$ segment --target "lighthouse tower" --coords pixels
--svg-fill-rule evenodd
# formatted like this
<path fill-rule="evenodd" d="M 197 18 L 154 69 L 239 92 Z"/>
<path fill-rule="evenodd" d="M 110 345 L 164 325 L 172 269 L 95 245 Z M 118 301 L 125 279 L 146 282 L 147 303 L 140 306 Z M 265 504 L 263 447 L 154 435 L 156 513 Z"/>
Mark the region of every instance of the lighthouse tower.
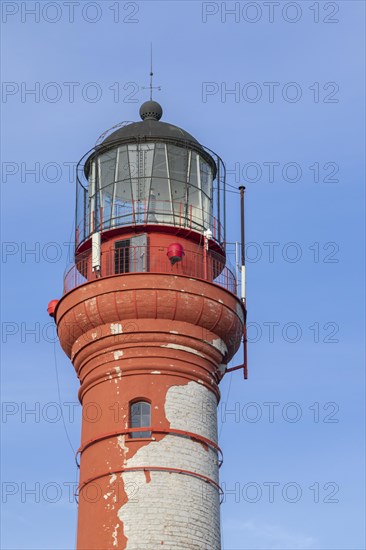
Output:
<path fill-rule="evenodd" d="M 125 549 L 130 550 L 220 550 L 220 501 L 219 470 L 223 457 L 217 441 L 217 405 L 220 397 L 219 384 L 225 373 L 227 364 L 239 348 L 243 332 L 245 308 L 236 293 L 236 278 L 226 265 L 225 242 L 225 169 L 221 159 L 184 130 L 162 120 L 162 107 L 154 101 L 148 101 L 140 107 L 141 121 L 122 125 L 105 135 L 78 164 L 76 217 L 75 262 L 65 276 L 63 297 L 49 304 L 49 312 L 55 319 L 61 346 L 73 363 L 80 382 L 79 396 L 83 413 L 81 443 L 77 458 L 80 468 L 77 550 Z"/>

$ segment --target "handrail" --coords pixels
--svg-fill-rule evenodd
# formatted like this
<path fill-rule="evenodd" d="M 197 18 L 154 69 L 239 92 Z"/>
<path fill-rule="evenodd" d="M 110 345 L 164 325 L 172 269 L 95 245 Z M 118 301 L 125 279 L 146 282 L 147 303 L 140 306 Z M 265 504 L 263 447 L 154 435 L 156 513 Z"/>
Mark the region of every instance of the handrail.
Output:
<path fill-rule="evenodd" d="M 180 275 L 207 281 L 218 285 L 235 294 L 237 290 L 235 276 L 231 269 L 226 265 L 225 257 L 211 250 L 207 251 L 206 257 L 201 248 L 191 249 L 186 249 L 182 260 L 172 265 L 167 255 L 167 251 L 158 246 L 127 246 L 116 249 L 112 247 L 102 252 L 101 259 L 101 269 L 97 272 L 93 271 L 91 265 L 91 248 L 76 256 L 76 261 L 66 272 L 64 278 L 64 294 L 81 285 L 94 280 L 106 277 L 135 273 L 148 273 Z"/>

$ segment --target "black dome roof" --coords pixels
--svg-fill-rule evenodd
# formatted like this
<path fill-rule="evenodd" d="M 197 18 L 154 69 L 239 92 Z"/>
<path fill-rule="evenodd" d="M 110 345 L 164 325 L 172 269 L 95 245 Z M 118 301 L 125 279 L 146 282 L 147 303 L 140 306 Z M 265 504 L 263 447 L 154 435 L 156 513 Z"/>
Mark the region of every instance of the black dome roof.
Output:
<path fill-rule="evenodd" d="M 99 154 L 116 146 L 128 143 L 158 141 L 168 143 L 172 143 L 182 147 L 187 147 L 199 153 L 211 166 L 213 170 L 214 178 L 216 175 L 216 164 L 210 153 L 190 134 L 181 128 L 172 124 L 160 121 L 163 111 L 161 105 L 154 101 L 148 101 L 143 104 L 140 109 L 140 115 L 143 120 L 138 122 L 132 122 L 118 128 L 101 141 L 90 155 L 85 162 L 85 173 L 88 177 L 89 167 L 89 163 L 95 154 Z"/>
<path fill-rule="evenodd" d="M 166 138 L 171 140 L 186 141 L 199 145 L 199 142 L 190 134 L 184 130 L 174 125 L 156 120 L 148 118 L 142 121 L 129 124 L 118 129 L 109 135 L 102 143 L 103 146 L 108 145 L 114 142 L 125 141 L 137 139 L 141 140 L 142 139 L 156 138 L 162 140 Z"/>

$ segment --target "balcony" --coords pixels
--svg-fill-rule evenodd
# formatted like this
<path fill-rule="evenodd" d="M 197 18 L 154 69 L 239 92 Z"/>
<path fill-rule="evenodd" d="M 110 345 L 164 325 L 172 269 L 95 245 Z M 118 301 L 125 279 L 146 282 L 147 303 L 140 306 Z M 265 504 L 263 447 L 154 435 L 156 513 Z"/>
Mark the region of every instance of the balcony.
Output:
<path fill-rule="evenodd" d="M 205 253 L 202 247 L 197 246 L 186 250 L 182 260 L 172 265 L 167 256 L 167 251 L 165 247 L 151 246 L 122 246 L 117 248 L 113 247 L 103 251 L 101 257 L 101 267 L 99 271 L 92 270 L 92 252 L 91 248 L 78 255 L 75 263 L 66 271 L 64 279 L 64 294 L 85 283 L 106 277 L 135 273 L 145 273 L 168 274 L 178 276 L 183 276 L 200 279 L 221 286 L 235 295 L 237 291 L 237 284 L 234 272 L 225 264 L 225 257 L 213 251 L 209 250 Z"/>

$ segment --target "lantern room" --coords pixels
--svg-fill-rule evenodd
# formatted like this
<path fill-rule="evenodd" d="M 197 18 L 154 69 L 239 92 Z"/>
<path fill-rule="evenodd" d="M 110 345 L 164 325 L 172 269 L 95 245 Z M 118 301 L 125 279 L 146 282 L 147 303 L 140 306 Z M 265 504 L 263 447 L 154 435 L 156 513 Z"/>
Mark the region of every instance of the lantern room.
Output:
<path fill-rule="evenodd" d="M 178 227 L 200 232 L 210 230 L 217 243 L 225 242 L 224 223 L 221 215 L 224 211 L 224 165 L 219 157 L 198 143 L 196 139 L 187 132 L 176 126 L 161 121 L 162 107 L 152 100 L 142 104 L 140 111 L 141 122 L 126 124 L 105 137 L 99 145 L 82 159 L 78 166 L 77 215 L 77 247 L 97 231 L 103 232 L 127 226 L 142 225 L 161 225 Z"/>
<path fill-rule="evenodd" d="M 140 108 L 141 121 L 121 124 L 104 133 L 98 141 L 96 146 L 83 157 L 77 167 L 75 258 L 74 268 L 66 274 L 65 291 L 94 278 L 133 272 L 171 272 L 205 279 L 213 282 L 223 274 L 226 262 L 225 251 L 225 167 L 219 156 L 202 145 L 190 134 L 177 126 L 161 121 L 162 109 L 156 101 L 147 101 Z M 230 290 L 235 291 L 235 277 L 230 275 Z M 180 254 L 172 253 L 172 249 L 180 250 Z"/>

